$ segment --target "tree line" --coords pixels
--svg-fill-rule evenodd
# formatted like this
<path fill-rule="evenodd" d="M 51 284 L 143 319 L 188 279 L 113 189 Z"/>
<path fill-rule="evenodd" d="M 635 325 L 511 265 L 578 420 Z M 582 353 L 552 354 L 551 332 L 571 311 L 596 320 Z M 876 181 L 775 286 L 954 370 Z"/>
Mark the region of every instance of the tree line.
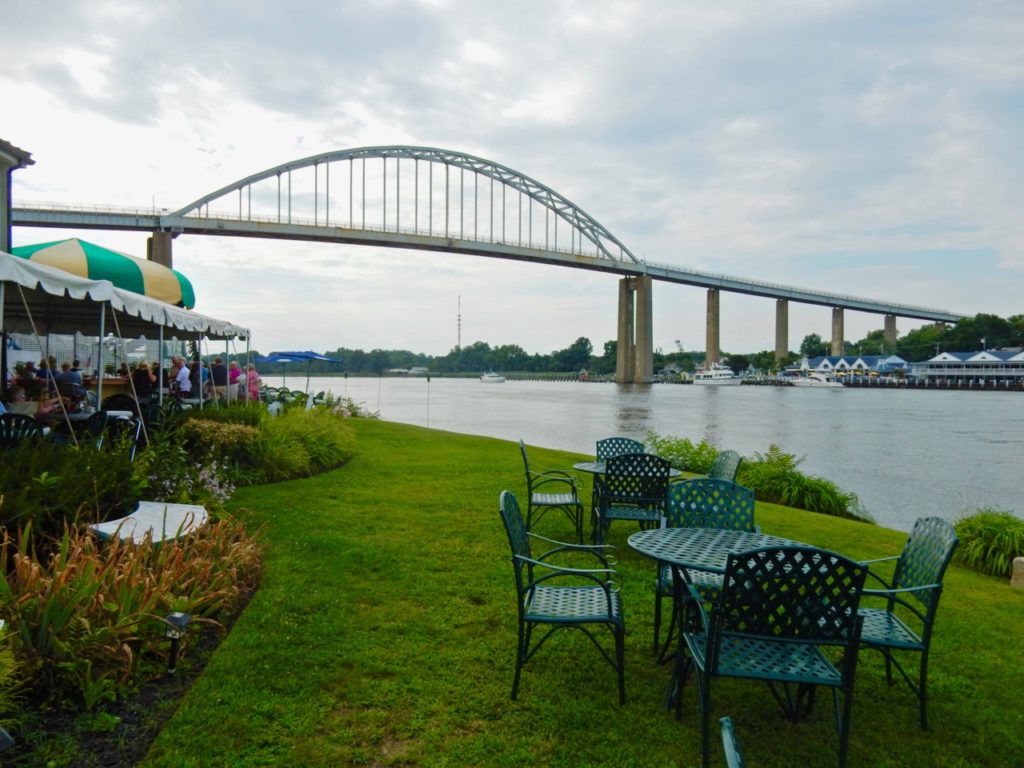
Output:
<path fill-rule="evenodd" d="M 606 341 L 598 355 L 589 339 L 580 337 L 564 348 L 547 354 L 529 353 L 516 344 L 492 346 L 482 341 L 454 348 L 444 355 L 435 356 L 403 350 L 370 350 L 340 348 L 324 352 L 341 363 L 312 362 L 309 370 L 312 375 L 336 374 L 375 375 L 396 369 L 426 368 L 429 372 L 440 374 L 478 373 L 484 371 L 539 373 L 574 373 L 584 370 L 593 375 L 613 375 L 616 366 L 617 340 Z M 942 351 L 975 351 L 985 349 L 1024 347 L 1024 314 L 1004 319 L 991 314 L 979 314 L 951 325 L 936 323 L 917 328 L 898 338 L 894 349 L 885 339 L 883 329 L 873 330 L 858 342 L 845 341 L 845 353 L 849 355 L 896 355 L 910 362 L 925 360 Z M 677 340 L 673 351 L 655 350 L 653 358 L 656 373 L 670 364 L 690 373 L 704 361 L 704 350 L 686 351 Z M 752 353 L 722 353 L 723 359 L 738 373 L 751 367 L 765 371 L 774 370 L 777 366 L 773 349 Z M 804 355 L 811 357 L 830 354 L 830 344 L 819 334 L 813 333 L 804 337 L 798 351 L 792 352 L 784 362 L 794 362 Z M 294 364 L 259 364 L 260 373 L 294 375 L 300 371 Z"/>

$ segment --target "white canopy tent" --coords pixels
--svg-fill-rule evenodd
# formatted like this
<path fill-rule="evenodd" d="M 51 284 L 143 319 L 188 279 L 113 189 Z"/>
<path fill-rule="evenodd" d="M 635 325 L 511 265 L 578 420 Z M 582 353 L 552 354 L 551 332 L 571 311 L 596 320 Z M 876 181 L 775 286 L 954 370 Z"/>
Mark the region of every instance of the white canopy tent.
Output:
<path fill-rule="evenodd" d="M 115 287 L 110 282 L 86 279 L 55 268 L 0 252 L 0 329 L 3 333 L 70 334 L 90 328 L 97 328 L 97 336 L 102 339 L 108 330 L 117 332 L 122 337 L 158 336 L 162 342 L 165 328 L 175 329 L 185 336 L 199 340 L 203 337 L 222 340 L 239 339 L 249 340 L 249 329 Z M 106 329 L 107 306 L 114 312 L 112 328 Z"/>

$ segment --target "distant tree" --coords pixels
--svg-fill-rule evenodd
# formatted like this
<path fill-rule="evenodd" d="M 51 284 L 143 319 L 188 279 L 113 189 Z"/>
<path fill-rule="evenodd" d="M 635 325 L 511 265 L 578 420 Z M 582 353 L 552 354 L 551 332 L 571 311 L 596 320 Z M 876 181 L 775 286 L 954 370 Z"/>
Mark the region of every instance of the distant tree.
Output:
<path fill-rule="evenodd" d="M 593 348 L 590 340 L 584 337 L 580 337 L 565 349 L 552 353 L 549 370 L 561 372 L 575 372 L 585 368 L 589 363 Z"/>
<path fill-rule="evenodd" d="M 804 337 L 800 347 L 800 353 L 810 358 L 820 356 L 828 355 L 828 349 L 820 335 L 813 333 Z"/>
<path fill-rule="evenodd" d="M 949 327 L 942 323 L 932 323 L 912 330 L 897 340 L 897 347 L 896 354 L 909 362 L 916 362 L 929 359 L 939 352 L 946 348 L 946 341 Z"/>
<path fill-rule="evenodd" d="M 992 314 L 978 314 L 974 317 L 960 320 L 947 332 L 945 341 L 951 351 L 959 351 L 970 352 L 985 349 L 994 349 L 1010 345 L 1013 335 L 1013 327 L 1009 321 Z"/>
<path fill-rule="evenodd" d="M 743 373 L 749 366 L 751 361 L 747 355 L 741 354 L 730 354 L 728 357 L 728 364 L 732 371 L 739 373 Z"/>
<path fill-rule="evenodd" d="M 492 357 L 494 362 L 493 369 L 497 371 L 524 371 L 528 369 L 528 365 L 531 357 L 518 345 L 510 344 L 499 346 L 494 348 Z"/>

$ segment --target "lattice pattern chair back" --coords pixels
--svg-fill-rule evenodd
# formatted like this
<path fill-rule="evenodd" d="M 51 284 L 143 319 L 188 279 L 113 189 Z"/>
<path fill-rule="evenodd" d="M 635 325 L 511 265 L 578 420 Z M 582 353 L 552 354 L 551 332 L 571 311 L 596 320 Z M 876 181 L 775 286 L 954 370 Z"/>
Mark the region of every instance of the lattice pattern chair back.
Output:
<path fill-rule="evenodd" d="M 519 557 L 531 558 L 531 552 L 529 539 L 518 501 L 513 493 L 504 490 L 500 497 L 500 511 L 512 552 L 516 578 L 517 587 L 521 589 L 523 581 L 522 576 L 523 563 Z"/>
<path fill-rule="evenodd" d="M 611 457 L 607 460 L 604 484 L 613 503 L 626 503 L 653 507 L 658 506 L 663 508 L 666 497 L 670 468 L 668 460 L 652 454 L 642 453 L 629 453 Z"/>
<path fill-rule="evenodd" d="M 669 486 L 666 511 L 666 526 L 671 527 L 694 527 L 754 532 L 755 495 L 753 490 L 729 481 L 710 478 L 695 478 Z"/>
<path fill-rule="evenodd" d="M 938 588 L 905 593 L 909 596 L 920 601 L 929 617 L 937 606 L 941 593 L 941 586 L 945 572 L 958 541 L 954 527 L 948 522 L 940 518 L 930 517 L 917 520 L 900 556 L 894 572 L 892 587 L 898 589 L 908 589 L 938 583 Z"/>
<path fill-rule="evenodd" d="M 611 457 L 629 453 L 644 453 L 645 447 L 642 442 L 630 438 L 620 437 L 611 437 L 596 441 L 596 461 L 606 461 Z"/>
<path fill-rule="evenodd" d="M 718 452 L 708 476 L 712 478 L 733 481 L 735 480 L 741 461 L 741 457 L 736 451 L 730 450 L 727 450 Z"/>
<path fill-rule="evenodd" d="M 4 413 L 0 415 L 0 448 L 14 448 L 23 440 L 41 438 L 43 434 L 40 424 L 33 418 L 24 414 Z"/>
<path fill-rule="evenodd" d="M 760 635 L 776 639 L 797 639 L 822 644 L 846 645 L 857 629 L 857 611 L 867 572 L 864 566 L 835 553 L 811 547 L 787 546 L 762 548 L 730 555 L 727 561 L 720 601 L 713 612 L 720 623 L 720 632 Z"/>

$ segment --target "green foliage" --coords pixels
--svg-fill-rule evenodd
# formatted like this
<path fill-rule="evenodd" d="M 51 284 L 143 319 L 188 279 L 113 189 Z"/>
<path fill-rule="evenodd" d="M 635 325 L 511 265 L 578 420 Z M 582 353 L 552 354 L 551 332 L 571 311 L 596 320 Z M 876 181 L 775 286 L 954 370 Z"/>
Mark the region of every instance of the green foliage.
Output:
<path fill-rule="evenodd" d="M 9 725 L 8 716 L 13 710 L 22 686 L 20 666 L 15 656 L 7 628 L 5 623 L 0 629 L 0 725 Z"/>
<path fill-rule="evenodd" d="M 126 453 L 122 451 L 97 450 L 91 443 L 84 443 L 78 448 L 41 441 L 23 443 L 15 448 L 5 450 L 0 465 L 0 525 L 12 529 L 19 525 L 31 524 L 38 533 L 52 535 L 60 531 L 66 518 L 75 518 L 87 522 L 98 521 L 124 511 L 139 498 L 140 484 Z"/>
<path fill-rule="evenodd" d="M 754 459 L 743 459 L 737 478 L 737 482 L 756 491 L 757 499 L 843 518 L 868 521 L 870 517 L 861 507 L 859 500 L 855 493 L 844 491 L 829 480 L 804 474 L 798 468 L 803 460 L 782 451 L 780 447 L 773 444 L 765 454 L 754 453 Z"/>
<path fill-rule="evenodd" d="M 217 461 L 235 466 L 252 466 L 261 431 L 256 427 L 244 424 L 192 418 L 185 420 L 178 432 L 185 444 L 186 450 L 194 460 L 205 462 Z"/>
<path fill-rule="evenodd" d="M 154 546 L 147 540 L 140 544 L 115 539 L 100 543 L 82 526 L 67 527 L 59 539 L 43 549 L 54 551 L 53 557 L 38 557 L 36 542 L 26 528 L 15 541 L 5 532 L 0 555 L 0 612 L 9 620 L 15 653 L 32 679 L 36 699 L 59 702 L 71 697 L 87 710 L 130 691 L 140 656 L 162 654 L 165 641 L 157 618 L 179 609 L 213 621 L 236 609 L 255 586 L 261 560 L 261 547 L 240 522 L 225 520 L 205 526 L 187 538 Z"/>
<path fill-rule="evenodd" d="M 1024 555 L 1024 520 L 1008 512 L 990 508 L 983 508 L 955 523 L 955 529 L 960 542 L 954 556 L 956 560 L 984 573 L 1002 577 L 1010 576 L 1014 558 Z"/>
<path fill-rule="evenodd" d="M 650 430 L 646 437 L 646 444 L 649 451 L 669 460 L 673 467 L 680 470 L 697 474 L 708 474 L 718 453 L 718 449 L 703 439 L 697 444 L 686 438 L 663 437 Z"/>
<path fill-rule="evenodd" d="M 314 474 L 342 464 L 355 454 L 355 434 L 346 424 L 344 418 L 324 409 L 304 410 L 286 410 L 278 417 L 266 419 L 263 423 L 262 436 L 259 447 L 260 469 L 268 482 Z"/>
<path fill-rule="evenodd" d="M 258 403 L 242 402 L 237 401 L 227 405 L 222 405 L 218 407 L 208 407 L 200 409 L 191 409 L 185 415 L 188 420 L 205 420 L 217 422 L 246 425 L 254 428 L 258 427 L 266 411 Z"/>

